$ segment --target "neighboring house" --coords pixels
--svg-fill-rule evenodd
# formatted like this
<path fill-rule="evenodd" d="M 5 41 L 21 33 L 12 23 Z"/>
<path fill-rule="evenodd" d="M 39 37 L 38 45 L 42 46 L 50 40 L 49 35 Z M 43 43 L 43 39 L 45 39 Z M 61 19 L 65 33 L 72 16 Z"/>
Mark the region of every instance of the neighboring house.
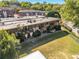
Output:
<path fill-rule="evenodd" d="M 3 8 L 5 7 L 1 8 L 0 9 L 0 18 L 4 18 L 13 17 L 17 18 L 20 17 L 29 17 L 33 16 L 38 17 L 45 17 L 45 15 L 46 11 L 33 10 L 26 10 L 28 9 L 23 10 L 20 8 L 19 7 L 20 11 L 16 13 L 16 11 L 14 7 L 13 8 L 11 7 L 12 8 L 7 7 Z M 17 8 L 16 4 L 15 5 Z"/>
<path fill-rule="evenodd" d="M 45 11 L 39 11 L 39 10 L 20 10 L 19 13 L 14 14 L 12 13 L 15 16 L 12 18 L 9 17 L 9 18 L 1 18 L 0 20 L 1 20 L 1 22 L 3 23 L 3 26 L 0 26 L 0 30 L 3 29 L 5 30 L 6 29 L 6 30 L 13 29 L 17 28 L 17 25 L 20 25 L 20 26 L 32 27 L 33 29 L 34 27 L 40 27 L 42 25 L 43 27 L 49 24 L 50 25 L 51 24 L 53 27 L 55 24 L 59 24 L 60 18 L 47 17 L 45 15 L 46 12 Z M 8 16 L 9 14 L 7 14 L 7 11 L 6 14 Z M 10 10 L 13 10 L 13 9 L 10 9 Z M 8 11 L 8 13 L 11 13 Z M 1 10 L 3 10 L 2 8 Z M 5 8 L 4 8 L 5 9 Z M 20 13 L 20 14 L 19 14 Z"/>
<path fill-rule="evenodd" d="M 37 52 L 34 52 L 24 57 L 20 58 L 21 59 L 48 59 L 39 51 L 35 51 Z"/>
<path fill-rule="evenodd" d="M 15 12 L 16 11 L 12 8 L 4 7 L 6 8 L 3 7 L 1 8 L 0 9 L 0 18 L 2 18 L 13 17 Z"/>
<path fill-rule="evenodd" d="M 40 16 L 38 17 L 42 16 L 45 16 L 46 11 L 33 10 L 20 10 L 19 13 L 20 15 L 25 16 Z"/>

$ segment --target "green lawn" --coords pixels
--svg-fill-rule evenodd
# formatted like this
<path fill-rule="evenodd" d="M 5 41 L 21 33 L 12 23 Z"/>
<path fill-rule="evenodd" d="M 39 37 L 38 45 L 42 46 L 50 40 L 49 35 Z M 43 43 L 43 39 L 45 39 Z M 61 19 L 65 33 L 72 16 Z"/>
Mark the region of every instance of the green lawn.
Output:
<path fill-rule="evenodd" d="M 58 32 L 52 33 L 46 36 L 39 39 L 40 40 L 37 39 L 34 44 L 33 42 L 25 43 L 21 44 L 22 48 L 23 49 L 21 49 L 19 54 L 21 55 L 25 55 L 30 53 L 32 49 L 33 49 L 42 45 L 47 44 L 47 43 L 57 39 L 67 35 L 70 34 L 65 31 L 60 31 Z M 30 49 L 29 50 L 29 48 L 30 48 Z"/>
<path fill-rule="evenodd" d="M 72 55 L 79 54 L 79 45 L 75 38 L 74 39 L 71 35 L 73 34 L 70 34 L 66 31 L 58 31 L 60 32 L 52 33 L 52 34 L 42 38 L 39 40 L 38 40 L 34 43 L 31 42 L 22 44 L 22 47 L 21 54 L 19 55 L 24 56 L 28 54 L 37 50 L 38 50 L 44 54 L 45 57 L 46 55 L 47 59 L 73 59 L 72 56 Z"/>
<path fill-rule="evenodd" d="M 34 51 L 39 50 L 40 51 L 49 59 L 73 59 L 72 56 L 72 55 L 79 54 L 79 44 L 74 40 L 76 39 L 74 39 L 69 35 L 62 37 L 48 43 L 41 46 L 37 47 L 31 50 Z M 61 33 L 60 34 L 61 36 Z"/>

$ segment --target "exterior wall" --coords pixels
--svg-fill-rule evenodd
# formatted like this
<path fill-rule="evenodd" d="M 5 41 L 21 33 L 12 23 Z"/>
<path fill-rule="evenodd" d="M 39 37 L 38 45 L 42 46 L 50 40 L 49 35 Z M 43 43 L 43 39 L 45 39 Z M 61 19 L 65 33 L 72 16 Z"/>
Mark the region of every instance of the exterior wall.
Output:
<path fill-rule="evenodd" d="M 38 24 L 27 26 L 24 26 L 22 29 L 20 26 L 18 29 L 18 27 L 14 29 L 10 29 L 11 32 L 15 32 L 18 31 L 19 28 L 20 28 L 24 31 L 26 31 L 26 32 L 30 30 L 35 30 L 33 31 L 38 30 L 40 29 L 41 31 L 46 30 L 47 26 L 50 25 L 54 26 L 58 21 L 51 21 L 53 22 L 49 22 Z M 25 30 L 24 27 L 25 27 L 27 28 Z"/>
<path fill-rule="evenodd" d="M 13 16 L 15 12 L 14 10 L 9 10 L 3 9 L 1 10 L 0 11 L 0 18 L 2 18 L 13 17 Z"/>
<path fill-rule="evenodd" d="M 20 12 L 19 14 L 23 16 L 45 16 L 45 13 L 39 12 Z"/>

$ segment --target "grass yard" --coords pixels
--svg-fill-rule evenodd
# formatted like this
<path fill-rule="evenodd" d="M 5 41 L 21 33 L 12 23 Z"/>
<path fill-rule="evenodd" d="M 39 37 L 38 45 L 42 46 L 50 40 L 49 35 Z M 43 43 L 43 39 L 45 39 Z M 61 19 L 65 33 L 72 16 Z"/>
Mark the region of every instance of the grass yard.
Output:
<path fill-rule="evenodd" d="M 38 39 L 38 38 L 33 42 L 29 41 L 31 42 L 26 43 L 26 42 L 22 44 L 21 43 L 22 49 L 20 51 L 19 55 L 23 56 L 32 52 L 31 50 L 35 48 L 43 45 L 48 43 L 57 39 L 65 36 L 69 34 L 68 32 L 64 31 L 58 31 L 60 32 L 51 33 L 51 34 Z"/>
<path fill-rule="evenodd" d="M 48 43 L 41 46 L 37 47 L 33 49 L 32 50 L 32 51 L 36 51 L 37 50 L 41 51 L 44 55 L 45 57 L 46 55 L 47 59 L 73 59 L 72 56 L 73 55 L 79 54 L 79 44 L 74 40 L 76 39 L 73 39 L 70 35 L 69 33 L 68 35 L 60 38 L 58 38 L 55 40 L 48 42 Z"/>
<path fill-rule="evenodd" d="M 79 42 L 78 38 L 77 41 L 75 37 L 74 39 L 72 36 L 72 34 L 68 33 L 68 32 L 66 29 L 65 31 L 61 31 L 54 33 L 51 34 L 45 37 L 38 39 L 40 40 L 35 40 L 35 42 L 31 42 L 22 44 L 22 49 L 20 54 L 22 58 L 22 56 L 24 56 L 28 55 L 28 54 L 33 52 L 37 50 L 38 50 L 42 53 L 43 53 L 44 56 L 48 59 L 73 59 L 72 55 L 76 55 L 79 54 Z"/>

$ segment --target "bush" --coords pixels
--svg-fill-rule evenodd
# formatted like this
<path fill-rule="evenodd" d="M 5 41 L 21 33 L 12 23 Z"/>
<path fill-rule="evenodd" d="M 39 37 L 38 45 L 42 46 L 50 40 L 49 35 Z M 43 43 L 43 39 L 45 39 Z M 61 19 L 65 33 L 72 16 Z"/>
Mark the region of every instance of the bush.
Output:
<path fill-rule="evenodd" d="M 49 11 L 47 15 L 47 17 L 52 17 L 61 18 L 60 14 L 58 13 L 60 12 L 50 11 Z"/>
<path fill-rule="evenodd" d="M 41 32 L 39 30 L 35 30 L 37 31 L 33 32 L 33 37 L 37 37 L 41 35 Z"/>
<path fill-rule="evenodd" d="M 17 32 L 16 37 L 18 39 L 20 39 L 20 43 L 25 41 L 23 40 L 26 39 L 25 35 L 21 32 Z"/>
<path fill-rule="evenodd" d="M 17 59 L 17 52 L 16 48 L 19 41 L 18 42 L 14 35 L 11 35 L 9 34 L 5 31 L 1 31 L 0 33 L 3 37 L 0 41 L 0 59 Z"/>
<path fill-rule="evenodd" d="M 47 32 L 50 32 L 53 28 L 52 24 L 51 26 L 50 24 L 47 28 Z"/>
<path fill-rule="evenodd" d="M 61 25 L 55 25 L 54 27 L 56 31 L 62 30 L 61 29 Z"/>

